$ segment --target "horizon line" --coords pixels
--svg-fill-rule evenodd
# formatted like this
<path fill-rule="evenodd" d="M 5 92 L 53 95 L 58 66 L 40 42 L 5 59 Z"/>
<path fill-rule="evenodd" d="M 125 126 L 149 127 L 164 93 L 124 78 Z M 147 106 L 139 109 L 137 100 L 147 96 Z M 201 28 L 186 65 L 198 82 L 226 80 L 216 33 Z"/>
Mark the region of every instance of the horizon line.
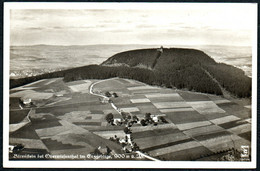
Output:
<path fill-rule="evenodd" d="M 9 45 L 9 47 L 16 46 L 90 46 L 107 45 L 111 45 L 111 46 L 115 45 L 119 46 L 136 45 L 153 46 L 229 46 L 246 47 L 253 47 L 250 45 L 237 45 L 221 44 L 137 44 L 139 43 L 135 44 L 134 43 L 124 44 L 104 44 L 100 43 L 102 44 L 74 44 L 68 45 L 56 44 L 58 45 L 52 44 L 38 44 L 22 45 Z"/>

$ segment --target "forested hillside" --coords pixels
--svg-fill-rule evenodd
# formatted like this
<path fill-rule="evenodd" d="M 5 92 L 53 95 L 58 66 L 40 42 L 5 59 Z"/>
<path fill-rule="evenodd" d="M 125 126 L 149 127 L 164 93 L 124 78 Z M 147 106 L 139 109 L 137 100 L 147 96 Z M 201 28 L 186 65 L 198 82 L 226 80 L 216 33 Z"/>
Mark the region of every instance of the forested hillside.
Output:
<path fill-rule="evenodd" d="M 114 77 L 130 78 L 152 85 L 164 86 L 170 88 L 186 89 L 193 91 L 222 95 L 221 89 L 215 80 L 212 79 L 205 71 L 206 71 L 218 81 L 226 90 L 239 97 L 251 97 L 251 78 L 247 77 L 242 70 L 229 65 L 216 63 L 215 61 L 202 51 L 191 49 L 185 49 L 175 48 L 165 49 L 165 47 L 161 53 L 158 49 L 147 49 L 128 51 L 117 54 L 105 61 L 100 65 L 91 65 L 42 75 L 23 79 L 11 80 L 10 88 L 15 87 L 44 78 L 64 77 L 64 81 L 71 81 L 83 79 L 104 79 Z"/>

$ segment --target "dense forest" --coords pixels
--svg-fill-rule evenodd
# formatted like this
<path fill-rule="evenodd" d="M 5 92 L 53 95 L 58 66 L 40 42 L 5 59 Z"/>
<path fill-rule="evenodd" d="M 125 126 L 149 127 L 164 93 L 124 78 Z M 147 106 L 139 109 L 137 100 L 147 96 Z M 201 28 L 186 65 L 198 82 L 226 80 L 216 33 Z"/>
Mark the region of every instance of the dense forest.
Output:
<path fill-rule="evenodd" d="M 187 90 L 213 94 L 222 95 L 221 87 L 204 71 L 207 70 L 226 90 L 239 97 L 251 97 L 251 78 L 247 77 L 242 70 L 229 65 L 216 63 L 215 61 L 203 52 L 198 50 L 190 49 L 171 48 L 169 49 L 163 49 L 163 52 L 159 56 L 157 49 L 150 49 L 136 50 L 119 53 L 111 57 L 100 65 L 92 65 L 65 70 L 41 75 L 37 76 L 19 79 L 10 79 L 10 89 L 19 86 L 38 80 L 46 78 L 64 77 L 64 81 L 66 82 L 84 79 L 104 79 L 114 77 L 128 78 L 140 81 L 151 85 L 155 85 L 170 88 L 187 89 Z"/>
<path fill-rule="evenodd" d="M 225 63 L 220 63 L 216 65 L 212 65 L 204 66 L 205 69 L 213 75 L 213 76 L 221 85 L 223 87 L 228 91 L 235 95 L 239 97 L 250 97 L 251 95 L 251 78 L 245 76 L 243 71 L 230 65 L 224 64 Z"/>

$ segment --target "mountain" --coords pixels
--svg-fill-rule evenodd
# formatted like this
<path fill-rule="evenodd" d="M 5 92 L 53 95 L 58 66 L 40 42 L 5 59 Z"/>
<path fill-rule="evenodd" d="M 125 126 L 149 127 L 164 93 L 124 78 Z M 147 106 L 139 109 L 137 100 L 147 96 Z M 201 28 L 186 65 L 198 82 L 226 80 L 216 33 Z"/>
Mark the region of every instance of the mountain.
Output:
<path fill-rule="evenodd" d="M 115 66 L 122 65 L 130 67 L 134 67 L 145 68 L 149 69 L 158 74 L 162 77 L 166 78 L 164 81 L 168 87 L 187 88 L 191 90 L 202 92 L 218 94 L 222 94 L 226 90 L 232 94 L 241 97 L 251 97 L 251 78 L 245 75 L 244 71 L 233 66 L 222 63 L 218 63 L 202 51 L 194 49 L 172 48 L 162 48 L 160 49 L 149 49 L 135 50 L 123 52 L 116 54 L 107 60 L 102 63 L 103 66 Z"/>
<path fill-rule="evenodd" d="M 114 77 L 118 77 L 134 79 L 152 85 L 162 86 L 170 88 L 187 89 L 187 90 L 220 95 L 227 94 L 226 92 L 230 93 L 238 97 L 251 97 L 251 78 L 247 77 L 243 71 L 233 66 L 217 62 L 202 51 L 194 49 L 172 48 L 160 48 L 158 49 L 154 48 L 152 49 L 142 49 L 127 51 L 116 54 L 109 58 L 100 65 L 91 65 L 59 71 L 22 79 L 11 79 L 10 82 L 11 88 L 30 82 L 45 78 L 64 77 L 64 81 L 73 81 L 81 79 L 104 79 Z"/>

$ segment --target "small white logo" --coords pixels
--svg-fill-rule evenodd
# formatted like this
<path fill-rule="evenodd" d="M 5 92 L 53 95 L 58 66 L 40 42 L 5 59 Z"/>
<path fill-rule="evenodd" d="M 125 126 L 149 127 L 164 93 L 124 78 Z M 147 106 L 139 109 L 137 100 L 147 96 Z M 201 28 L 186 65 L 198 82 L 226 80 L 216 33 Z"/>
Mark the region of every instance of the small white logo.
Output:
<path fill-rule="evenodd" d="M 245 145 L 241 146 L 241 158 L 249 157 L 249 147 L 250 146 Z"/>

